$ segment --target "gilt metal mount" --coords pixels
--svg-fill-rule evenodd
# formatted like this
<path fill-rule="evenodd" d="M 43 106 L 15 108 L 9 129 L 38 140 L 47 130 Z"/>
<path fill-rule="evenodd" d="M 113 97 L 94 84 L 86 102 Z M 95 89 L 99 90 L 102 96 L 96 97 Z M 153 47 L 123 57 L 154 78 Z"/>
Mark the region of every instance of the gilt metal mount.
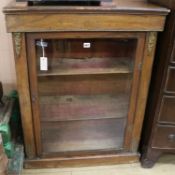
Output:
<path fill-rule="evenodd" d="M 15 48 L 16 56 L 19 57 L 20 55 L 21 49 L 22 37 L 21 33 L 16 33 L 12 34 L 14 35 L 14 40 Z"/>
<path fill-rule="evenodd" d="M 148 40 L 148 55 L 151 55 L 155 47 L 157 35 L 156 32 L 150 32 Z"/>

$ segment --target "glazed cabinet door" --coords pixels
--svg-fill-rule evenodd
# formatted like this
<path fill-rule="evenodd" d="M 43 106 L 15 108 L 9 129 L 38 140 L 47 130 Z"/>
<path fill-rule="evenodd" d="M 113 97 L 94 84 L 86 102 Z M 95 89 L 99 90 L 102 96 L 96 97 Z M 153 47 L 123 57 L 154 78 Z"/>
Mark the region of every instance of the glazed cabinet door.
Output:
<path fill-rule="evenodd" d="M 137 93 L 139 85 L 139 80 L 145 40 L 145 36 L 143 33 L 93 32 L 73 33 L 66 32 L 62 33 L 33 33 L 27 34 L 27 43 L 30 86 L 33 116 L 37 153 L 40 156 L 52 156 L 65 154 L 67 155 L 84 153 L 118 152 L 131 149 L 131 138 L 137 99 Z"/>

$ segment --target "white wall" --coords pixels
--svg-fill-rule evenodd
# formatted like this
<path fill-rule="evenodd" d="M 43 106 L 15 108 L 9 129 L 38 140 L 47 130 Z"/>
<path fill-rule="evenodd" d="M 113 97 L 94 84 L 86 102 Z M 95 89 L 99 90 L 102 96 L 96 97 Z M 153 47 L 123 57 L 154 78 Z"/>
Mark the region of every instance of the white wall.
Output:
<path fill-rule="evenodd" d="M 3 7 L 7 5 L 11 0 L 0 0 L 0 81 L 2 81 L 4 88 L 4 90 L 6 94 L 11 90 L 15 88 L 16 88 L 16 77 L 14 61 L 13 55 L 13 51 L 11 38 L 11 34 L 9 34 L 6 32 L 5 23 L 5 17 L 2 11 Z"/>

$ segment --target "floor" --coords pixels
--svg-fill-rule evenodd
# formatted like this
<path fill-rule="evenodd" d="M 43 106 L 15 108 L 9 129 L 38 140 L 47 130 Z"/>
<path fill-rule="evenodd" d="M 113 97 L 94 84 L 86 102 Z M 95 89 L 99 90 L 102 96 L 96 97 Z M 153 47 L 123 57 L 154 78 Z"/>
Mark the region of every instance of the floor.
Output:
<path fill-rule="evenodd" d="M 151 169 L 145 169 L 141 168 L 139 163 L 131 164 L 118 165 L 110 166 L 93 167 L 75 168 L 47 169 L 27 170 L 23 170 L 22 175 L 175 175 L 175 155 L 168 155 L 161 157 L 161 158 L 157 164 Z"/>

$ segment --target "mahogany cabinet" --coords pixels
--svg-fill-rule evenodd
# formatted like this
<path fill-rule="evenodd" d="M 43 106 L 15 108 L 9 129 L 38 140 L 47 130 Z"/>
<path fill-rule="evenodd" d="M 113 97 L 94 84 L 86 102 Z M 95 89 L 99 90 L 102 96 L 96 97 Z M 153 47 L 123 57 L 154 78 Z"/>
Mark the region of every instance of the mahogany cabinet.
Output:
<path fill-rule="evenodd" d="M 30 168 L 100 165 L 131 162 L 139 161 L 138 147 L 144 114 L 156 43 L 157 32 L 164 29 L 165 18 L 169 11 L 168 9 L 164 8 L 141 1 L 118 1 L 111 5 L 103 4 L 99 6 L 28 6 L 27 3 L 13 3 L 4 8 L 7 24 L 7 31 L 13 33 L 13 38 L 18 86 L 19 91 L 25 144 L 26 158 L 25 167 Z"/>
<path fill-rule="evenodd" d="M 161 154 L 166 153 L 175 153 L 175 92 L 175 42 L 175 10 L 174 12 L 175 3 L 174 1 L 166 0 L 152 0 L 152 2 L 155 2 L 170 8 L 172 9 L 171 13 L 168 15 L 166 24 L 164 32 L 159 35 L 158 39 L 158 43 L 152 81 L 150 89 L 149 99 L 148 101 L 145 119 L 145 123 L 143 136 L 142 147 L 143 155 L 141 161 L 143 167 L 149 168 L 153 166 L 160 156 Z"/>

